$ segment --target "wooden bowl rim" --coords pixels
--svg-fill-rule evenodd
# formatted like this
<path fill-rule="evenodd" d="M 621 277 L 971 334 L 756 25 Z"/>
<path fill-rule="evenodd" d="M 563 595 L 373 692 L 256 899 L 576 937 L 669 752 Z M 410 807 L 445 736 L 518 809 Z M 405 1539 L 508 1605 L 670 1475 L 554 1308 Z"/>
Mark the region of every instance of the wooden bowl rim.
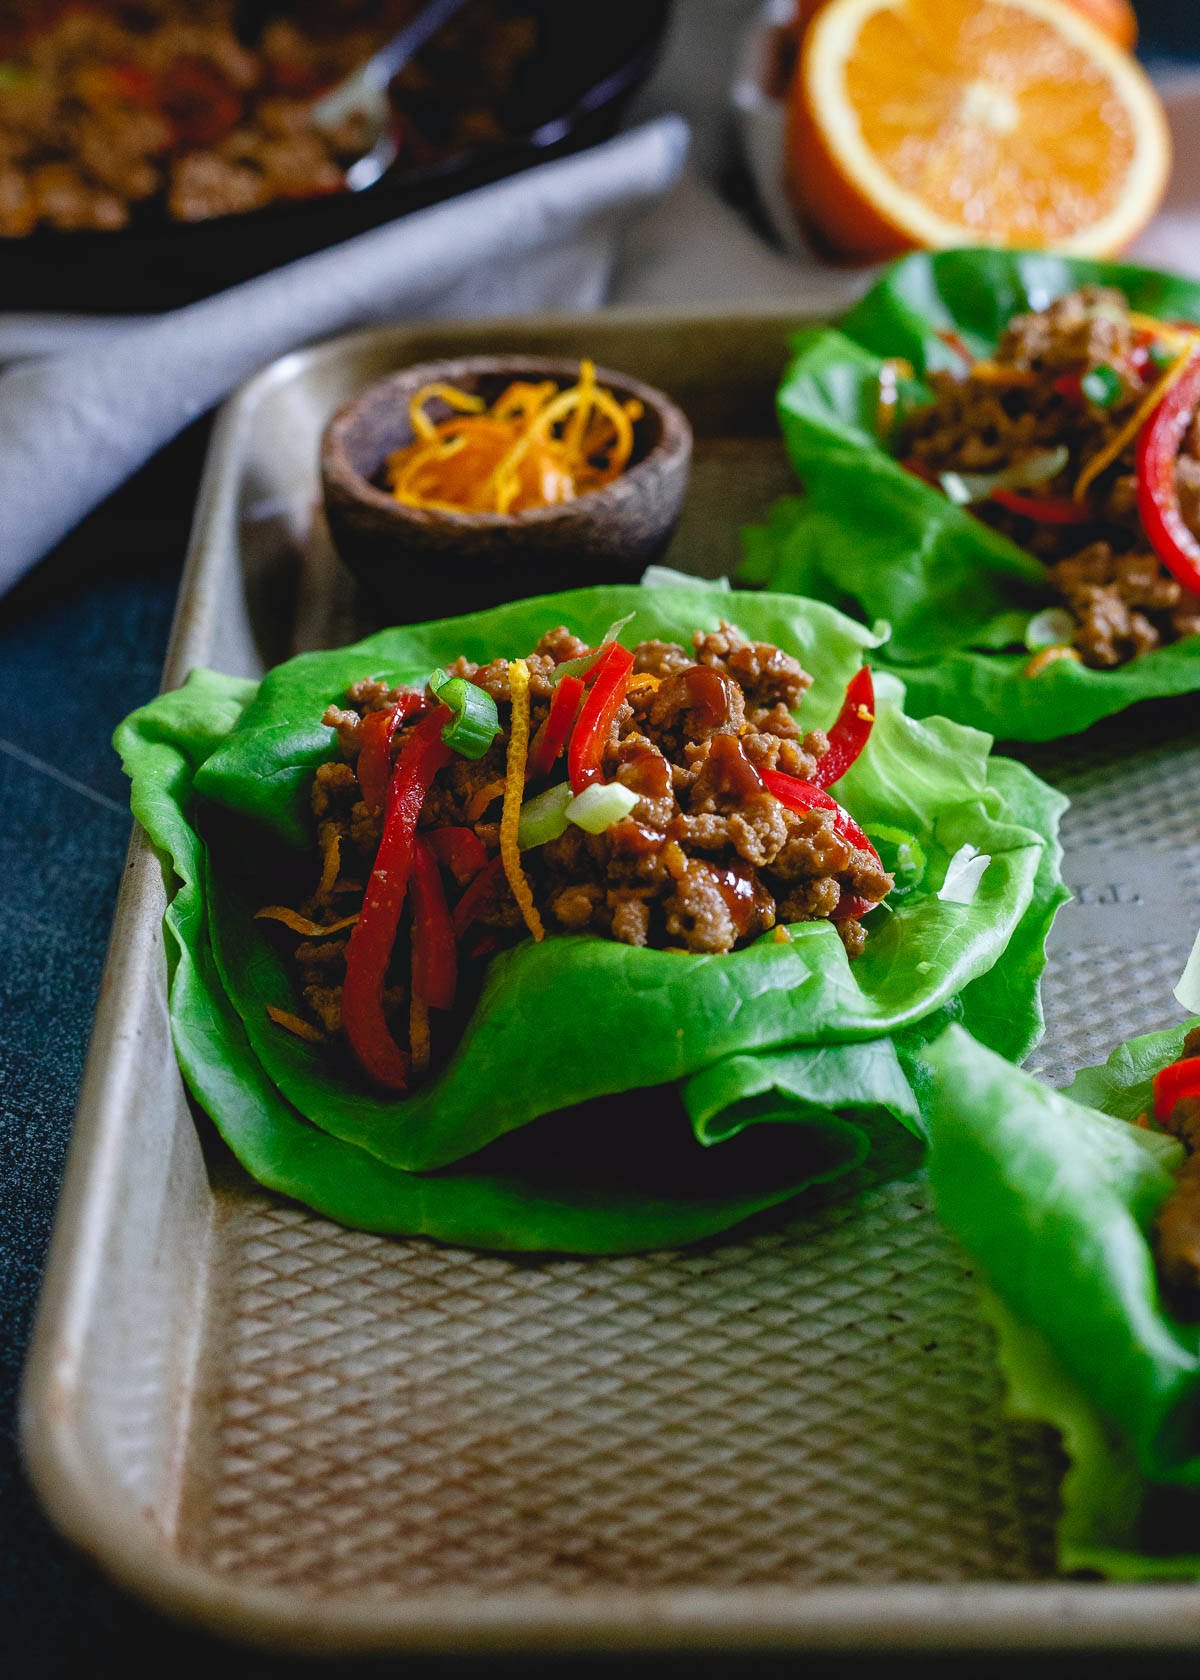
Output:
<path fill-rule="evenodd" d="M 350 459 L 343 439 L 348 423 L 368 401 L 376 401 L 394 387 L 415 389 L 434 382 L 455 383 L 457 378 L 492 374 L 513 378 L 529 373 L 564 380 L 578 376 L 578 358 L 483 354 L 416 363 L 371 383 L 341 404 L 327 423 L 321 442 L 322 477 L 365 506 L 394 518 L 399 524 L 423 527 L 442 526 L 469 531 L 519 529 L 587 517 L 607 502 L 618 508 L 639 481 L 653 476 L 664 466 L 690 459 L 693 437 L 691 426 L 682 410 L 663 392 L 631 376 L 597 365 L 595 371 L 597 382 L 637 400 L 660 417 L 660 438 L 642 458 L 611 483 L 568 502 L 518 511 L 513 514 L 413 508 L 400 503 L 361 474 Z"/>

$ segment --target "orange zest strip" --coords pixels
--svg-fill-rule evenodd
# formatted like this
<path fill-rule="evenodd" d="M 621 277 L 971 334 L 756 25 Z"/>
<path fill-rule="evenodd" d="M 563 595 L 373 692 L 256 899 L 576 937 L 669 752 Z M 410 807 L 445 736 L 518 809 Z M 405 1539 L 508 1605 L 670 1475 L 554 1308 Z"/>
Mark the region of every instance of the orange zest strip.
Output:
<path fill-rule="evenodd" d="M 422 1073 L 428 1070 L 431 1058 L 431 1044 L 428 1007 L 425 1000 L 414 985 L 410 1001 L 410 1043 L 411 1065 L 414 1072 Z"/>
<path fill-rule="evenodd" d="M 627 697 L 645 691 L 655 692 L 661 685 L 662 679 L 650 673 L 639 673 L 630 680 L 627 691 Z"/>
<path fill-rule="evenodd" d="M 583 359 L 577 384 L 560 390 L 554 381 L 513 381 L 489 409 L 480 398 L 441 383 L 424 386 L 409 404 L 414 442 L 387 459 L 387 482 L 393 496 L 405 506 L 438 511 L 513 513 L 568 501 L 612 482 L 626 467 L 634 449 L 634 425 L 644 410 L 636 398 L 621 402 L 596 382 L 593 362 Z M 436 423 L 425 413 L 425 404 L 436 397 L 457 411 L 449 418 Z"/>
<path fill-rule="evenodd" d="M 1074 487 L 1073 496 L 1076 501 L 1084 501 L 1089 488 L 1102 473 L 1115 462 L 1136 438 L 1143 425 L 1187 369 L 1200 342 L 1200 333 L 1188 341 L 1159 381 L 1143 399 L 1132 416 L 1104 448 L 1085 465 Z"/>
<path fill-rule="evenodd" d="M 272 1021 L 306 1042 L 313 1044 L 325 1044 L 327 1040 L 326 1035 L 307 1021 L 293 1013 L 274 1006 L 267 1006 L 267 1014 Z"/>
<path fill-rule="evenodd" d="M 520 811 L 524 796 L 529 739 L 529 671 L 525 660 L 517 659 L 509 663 L 508 672 L 512 703 L 503 810 L 500 827 L 500 855 L 510 889 L 534 941 L 541 942 L 545 936 L 545 930 L 521 862 L 518 834 Z"/>
<path fill-rule="evenodd" d="M 508 782 L 504 779 L 497 779 L 486 784 L 473 795 L 466 808 L 465 814 L 467 822 L 473 824 L 480 820 L 490 805 L 505 793 Z"/>
<path fill-rule="evenodd" d="M 426 440 L 432 440 L 438 437 L 438 428 L 424 412 L 426 402 L 438 398 L 457 411 L 469 413 L 482 413 L 485 407 L 483 399 L 462 391 L 456 387 L 440 381 L 430 383 L 420 388 L 411 399 L 409 407 L 410 422 L 415 435 Z"/>
<path fill-rule="evenodd" d="M 309 938 L 318 938 L 330 936 L 355 925 L 359 918 L 357 912 L 328 924 L 318 923 L 285 906 L 269 906 L 256 911 L 254 919 L 270 919 L 281 923 L 294 932 Z"/>
<path fill-rule="evenodd" d="M 338 876 L 340 867 L 341 837 L 337 829 L 331 827 L 326 830 L 322 839 L 323 858 L 321 878 L 317 888 L 316 897 L 323 900 L 332 895 Z"/>
<path fill-rule="evenodd" d="M 1022 674 L 1027 678 L 1035 678 L 1052 665 L 1061 660 L 1080 662 L 1081 656 L 1077 649 L 1069 645 L 1057 644 L 1038 650 L 1023 668 Z"/>
<path fill-rule="evenodd" d="M 988 358 L 972 363 L 969 376 L 983 383 L 992 384 L 1003 387 L 1033 387 L 1039 382 L 1039 375 L 1032 370 L 1012 367 Z"/>

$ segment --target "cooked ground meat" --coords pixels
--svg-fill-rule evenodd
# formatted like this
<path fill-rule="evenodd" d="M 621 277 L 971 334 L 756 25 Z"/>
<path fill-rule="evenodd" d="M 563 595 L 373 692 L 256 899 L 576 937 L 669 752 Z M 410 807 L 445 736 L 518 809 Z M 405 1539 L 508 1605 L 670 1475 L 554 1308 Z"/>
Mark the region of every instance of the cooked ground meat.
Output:
<path fill-rule="evenodd" d="M 675 644 L 644 642 L 634 653 L 635 680 L 613 723 L 603 761 L 603 779 L 622 784 L 639 797 L 629 814 L 597 836 L 571 824 L 560 837 L 522 854 L 523 866 L 548 932 L 597 934 L 632 945 L 724 954 L 782 923 L 832 919 L 851 957 L 864 949 L 863 907 L 883 900 L 893 883 L 873 853 L 858 849 L 838 832 L 836 812 L 816 809 L 797 815 L 766 789 L 758 769 L 774 767 L 799 778 L 812 777 L 829 744 L 819 729 L 801 736 L 791 713 L 812 681 L 793 657 L 724 623 L 716 634 L 696 633 L 691 651 Z M 301 912 L 326 927 L 357 910 L 379 848 L 384 818 L 365 804 L 356 771 L 365 717 L 395 705 L 399 693 L 370 678 L 350 686 L 344 704 L 329 706 L 323 721 L 336 731 L 338 757 L 318 767 L 311 787 L 324 882 Z M 511 702 L 509 663 L 499 658 L 480 666 L 462 658 L 452 667 L 495 698 L 502 732 L 476 762 L 457 755 L 436 775 L 421 810 L 419 833 L 447 827 L 471 829 L 492 860 L 498 851 Z M 338 1032 L 347 934 L 307 937 L 291 952 L 305 1003 L 322 1031 Z M 494 865 L 463 948 L 489 951 L 524 934 L 525 924 L 502 870 Z M 532 738 L 549 713 L 556 665 L 586 650 L 566 629 L 549 630 L 529 657 Z M 407 1007 L 406 958 L 395 960 L 394 1009 Z M 402 752 L 415 720 L 393 737 L 393 759 Z"/>
<path fill-rule="evenodd" d="M 987 474 L 1009 469 L 1030 456 L 1065 445 L 1068 462 L 1054 478 L 1026 492 L 1033 497 L 1070 498 L 1081 471 L 1126 426 L 1161 374 L 1149 353 L 1151 334 L 1131 313 L 1121 292 L 1091 285 L 1057 300 L 1046 309 L 1014 318 L 991 358 L 958 372 L 937 371 L 928 376 L 936 401 L 908 417 L 902 430 L 901 455 L 931 480 L 944 472 Z M 1133 440 L 1096 480 L 1087 496 L 1093 518 L 1082 524 L 1039 523 L 988 500 L 973 508 L 979 517 L 1046 562 L 1048 581 L 1075 621 L 1074 650 L 1086 664 L 1111 669 L 1154 648 L 1200 631 L 1200 601 L 1171 576 L 1154 553 L 1138 517 Z M 1176 475 L 1183 517 L 1200 537 L 1200 415 L 1185 436 Z M 1115 399 L 1107 406 L 1086 396 L 1080 381 L 1098 370 L 1112 385 Z"/>
<path fill-rule="evenodd" d="M 1200 1099 L 1185 1098 L 1176 1103 L 1165 1124 L 1189 1152 L 1178 1175 L 1174 1189 L 1161 1208 L 1156 1220 L 1156 1246 L 1160 1271 L 1175 1300 L 1185 1306 L 1191 1315 L 1200 1317 Z M 1200 1029 L 1193 1029 L 1185 1038 L 1181 1056 L 1186 1058 L 1200 1056 Z"/>
<path fill-rule="evenodd" d="M 315 128 L 310 113 L 313 98 L 363 60 L 412 14 L 411 0 L 297 0 L 270 13 L 255 40 L 239 36 L 237 25 L 252 9 L 226 0 L 0 0 L 0 237 L 22 237 L 40 228 L 110 230 L 122 228 L 140 211 L 190 222 L 286 200 L 327 194 L 345 187 L 344 169 L 366 149 L 362 121 L 353 114 L 331 134 Z M 437 33 L 392 86 L 403 164 L 418 165 L 505 139 L 497 113 L 501 96 L 536 43 L 533 22 L 489 0 L 475 0 Z"/>

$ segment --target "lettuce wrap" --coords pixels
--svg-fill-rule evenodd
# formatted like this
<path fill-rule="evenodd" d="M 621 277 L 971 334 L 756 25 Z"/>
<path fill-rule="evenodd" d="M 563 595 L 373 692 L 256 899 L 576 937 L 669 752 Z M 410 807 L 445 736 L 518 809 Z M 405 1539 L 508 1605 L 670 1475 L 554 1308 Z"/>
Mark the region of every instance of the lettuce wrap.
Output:
<path fill-rule="evenodd" d="M 939 1214 L 980 1270 L 1013 1415 L 1047 1423 L 1059 1430 L 1072 1464 L 1065 1478 L 1058 1541 L 1059 1565 L 1131 1580 L 1200 1576 L 1200 1324 L 1181 1321 L 1161 1293 L 1150 1240 L 1156 1213 L 1171 1190 L 1184 1149 L 1173 1137 L 1130 1123 L 1153 1108 L 1151 1082 L 1158 1069 L 1177 1059 L 1190 1023 L 1134 1040 L 1114 1051 L 1103 1066 L 1082 1070 L 1068 1089 L 1058 1092 L 1012 1067 L 953 1026 L 928 1048 L 930 1175 Z"/>
<path fill-rule="evenodd" d="M 666 587 L 591 589 L 511 604 L 463 618 L 384 631 L 353 647 L 293 658 L 255 686 L 205 671 L 132 715 L 117 732 L 137 816 L 170 869 L 171 1022 L 187 1084 L 248 1170 L 265 1183 L 349 1224 L 500 1248 L 617 1251 L 696 1240 L 857 1164 L 880 1123 L 922 1130 L 919 1046 L 952 1019 L 1007 1056 L 1024 1057 L 1042 1031 L 1038 988 L 1047 931 L 1063 896 L 1056 833 L 1064 799 L 1020 765 L 991 757 L 988 737 L 937 718 L 918 724 L 904 714 L 902 685 L 884 677 L 869 749 L 838 785 L 838 795 L 865 825 L 886 824 L 916 836 L 927 860 L 924 877 L 896 906 L 873 913 L 866 953 L 851 966 L 834 926 L 813 921 L 720 957 L 638 948 L 586 934 L 527 940 L 493 957 L 456 1049 L 429 1083 L 400 1098 L 348 1077 L 326 1050 L 278 1029 L 265 1011 L 297 1008 L 293 978 L 255 912 L 263 885 L 312 847 L 306 796 L 314 771 L 335 749 L 321 714 L 358 677 L 415 683 L 455 657 L 516 656 L 559 622 L 595 643 L 614 620 L 636 612 L 635 635 L 682 641 L 733 616 L 747 633 L 792 651 L 814 678 L 802 711 L 810 725 L 830 718 L 875 636 L 825 605 L 776 596 L 738 596 L 680 582 Z M 972 903 L 939 899 L 952 856 L 969 844 L 991 857 Z"/>
<path fill-rule="evenodd" d="M 1200 687 L 1200 637 L 1191 637 L 1152 651 L 1114 670 L 1097 670 L 1063 658 L 1026 677 L 1028 621 L 1050 599 L 1041 562 L 899 465 L 877 434 L 879 375 L 884 360 L 903 357 L 915 374 L 898 385 L 900 409 L 907 413 L 932 399 L 925 373 L 962 364 L 937 331 L 955 331 L 975 356 L 990 354 L 1011 318 L 1090 282 L 1122 289 L 1134 309 L 1166 319 L 1200 320 L 1200 285 L 1130 265 L 992 250 L 966 250 L 914 255 L 897 262 L 837 327 L 800 332 L 777 401 L 784 441 L 806 493 L 777 502 L 764 525 L 747 531 L 742 580 L 828 601 L 891 626 L 883 662 L 905 680 L 909 712 L 920 717 L 939 712 L 1008 740 L 1045 741 L 1078 732 L 1140 700 L 1182 695 Z"/>

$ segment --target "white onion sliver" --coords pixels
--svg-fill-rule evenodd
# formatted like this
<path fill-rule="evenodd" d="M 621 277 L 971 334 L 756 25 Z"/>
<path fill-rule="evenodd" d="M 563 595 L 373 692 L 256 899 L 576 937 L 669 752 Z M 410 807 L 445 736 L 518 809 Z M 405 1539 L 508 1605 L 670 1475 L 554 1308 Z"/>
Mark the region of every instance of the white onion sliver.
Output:
<path fill-rule="evenodd" d="M 990 855 L 979 852 L 977 848 L 968 843 L 963 845 L 951 858 L 943 884 L 937 894 L 938 899 L 945 902 L 968 905 L 973 903 L 981 881 L 991 861 Z"/>
<path fill-rule="evenodd" d="M 1182 976 L 1174 989 L 1174 996 L 1183 1008 L 1193 1015 L 1200 1015 L 1200 932 L 1198 934 Z"/>
<path fill-rule="evenodd" d="M 622 632 L 637 617 L 636 610 L 614 621 L 607 630 L 599 645 L 604 646 L 608 644 L 617 642 Z"/>
<path fill-rule="evenodd" d="M 1031 618 L 1027 627 L 1025 641 L 1028 649 L 1035 652 L 1048 647 L 1068 645 L 1073 641 L 1075 629 L 1075 619 L 1065 608 L 1052 607 L 1043 610 Z"/>

